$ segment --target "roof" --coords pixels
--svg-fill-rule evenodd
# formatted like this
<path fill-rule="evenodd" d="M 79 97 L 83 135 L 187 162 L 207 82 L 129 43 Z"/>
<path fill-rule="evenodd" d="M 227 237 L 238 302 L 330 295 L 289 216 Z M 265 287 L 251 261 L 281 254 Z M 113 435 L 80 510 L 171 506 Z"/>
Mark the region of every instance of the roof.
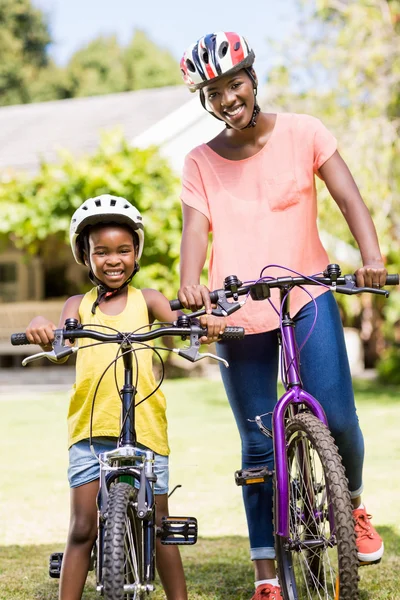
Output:
<path fill-rule="evenodd" d="M 66 149 L 76 156 L 95 151 L 99 143 L 101 132 L 120 126 L 125 137 L 131 140 L 148 129 L 178 108 L 192 101 L 186 87 L 182 85 L 91 97 L 62 100 L 40 103 L 0 107 L 0 169 L 24 170 L 35 173 L 41 161 L 56 162 L 58 149 Z"/>

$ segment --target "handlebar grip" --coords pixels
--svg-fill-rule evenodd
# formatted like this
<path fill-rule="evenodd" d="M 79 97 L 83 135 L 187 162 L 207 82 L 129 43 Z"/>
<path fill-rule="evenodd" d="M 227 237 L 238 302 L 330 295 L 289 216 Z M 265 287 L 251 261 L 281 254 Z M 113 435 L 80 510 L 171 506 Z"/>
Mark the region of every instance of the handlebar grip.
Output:
<path fill-rule="evenodd" d="M 226 327 L 223 334 L 222 334 L 220 338 L 221 340 L 236 339 L 243 339 L 245 335 L 245 331 L 243 327 Z"/>
<path fill-rule="evenodd" d="M 179 299 L 172 299 L 174 300 L 169 301 L 170 306 L 173 311 L 179 310 L 185 307 L 182 304 Z M 219 298 L 218 290 L 216 290 L 210 292 L 210 299 L 212 304 L 216 304 L 218 302 Z"/>
<path fill-rule="evenodd" d="M 184 307 L 183 306 L 180 301 L 179 299 L 174 299 L 169 302 L 171 309 L 171 310 L 175 311 L 180 309 Z"/>
<path fill-rule="evenodd" d="M 27 338 L 25 333 L 15 333 L 11 335 L 11 344 L 15 346 L 20 345 L 28 345 L 31 343 L 30 342 Z"/>
<path fill-rule="evenodd" d="M 399 274 L 388 274 L 386 280 L 386 285 L 399 285 L 399 279 L 400 281 Z"/>

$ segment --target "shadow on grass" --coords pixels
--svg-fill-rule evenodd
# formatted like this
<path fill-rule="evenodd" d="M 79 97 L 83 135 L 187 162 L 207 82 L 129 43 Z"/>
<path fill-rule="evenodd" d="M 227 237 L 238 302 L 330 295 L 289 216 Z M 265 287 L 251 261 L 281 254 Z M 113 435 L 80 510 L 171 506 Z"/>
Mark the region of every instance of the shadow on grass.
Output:
<path fill-rule="evenodd" d="M 249 554 L 247 538 L 239 537 L 201 538 L 195 546 L 181 548 L 188 586 L 190 600 L 249 600 L 253 593 L 254 576 Z M 0 600 L 56 600 L 58 595 L 58 581 L 48 578 L 48 559 L 51 552 L 60 550 L 63 545 L 41 545 L 37 546 L 0 546 Z M 360 569 L 360 600 L 400 600 L 400 536 L 391 526 L 377 528 L 385 541 L 385 558 L 379 566 Z M 82 600 L 94 600 L 99 597 L 95 590 L 95 577 L 90 574 Z M 159 582 L 156 593 L 152 596 L 155 600 L 161 600 L 165 598 Z"/>

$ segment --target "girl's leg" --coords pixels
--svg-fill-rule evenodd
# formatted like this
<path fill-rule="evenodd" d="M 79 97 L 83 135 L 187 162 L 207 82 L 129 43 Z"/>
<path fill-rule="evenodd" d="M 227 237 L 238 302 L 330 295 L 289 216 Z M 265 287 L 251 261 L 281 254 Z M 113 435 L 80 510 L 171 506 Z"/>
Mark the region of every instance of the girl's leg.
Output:
<path fill-rule="evenodd" d="M 88 572 L 91 550 L 96 539 L 97 531 L 97 515 L 96 498 L 99 487 L 99 479 L 71 489 L 71 507 L 70 524 L 66 548 L 63 557 L 59 593 L 59 600 L 80 600 Z"/>
<path fill-rule="evenodd" d="M 316 398 L 324 408 L 332 434 L 339 449 L 349 482 L 349 487 L 352 497 L 360 496 L 362 489 L 362 473 L 364 454 L 364 443 L 356 411 L 350 371 L 345 344 L 343 329 L 337 304 L 332 294 L 328 291 L 317 298 L 318 315 L 316 325 L 310 337 L 301 352 L 301 372 L 304 388 Z M 315 313 L 314 303 L 310 302 L 295 316 L 297 341 L 300 345 L 307 335 L 314 319 Z"/>
<path fill-rule="evenodd" d="M 160 539 L 157 539 L 156 556 L 157 570 L 167 598 L 167 600 L 187 600 L 187 592 L 184 572 L 179 550 L 177 546 L 162 545 Z M 161 527 L 161 518 L 164 516 L 169 516 L 168 505 L 168 494 L 158 494 L 155 496 L 156 506 L 156 515 L 157 525 Z"/>
<path fill-rule="evenodd" d="M 255 416 L 272 412 L 277 399 L 278 345 L 276 332 L 248 335 L 241 342 L 230 341 L 217 343 L 217 354 L 229 361 L 229 368 L 221 367 L 221 372 L 226 392 L 238 426 L 242 444 L 242 468 L 265 466 L 273 469 L 273 455 L 272 440 L 262 435 L 254 421 Z M 274 560 L 275 556 L 272 517 L 272 482 L 242 487 L 250 540 L 251 558 L 254 562 L 257 580 L 274 578 L 275 574 Z M 271 424 L 271 415 L 262 418 L 268 428 Z"/>

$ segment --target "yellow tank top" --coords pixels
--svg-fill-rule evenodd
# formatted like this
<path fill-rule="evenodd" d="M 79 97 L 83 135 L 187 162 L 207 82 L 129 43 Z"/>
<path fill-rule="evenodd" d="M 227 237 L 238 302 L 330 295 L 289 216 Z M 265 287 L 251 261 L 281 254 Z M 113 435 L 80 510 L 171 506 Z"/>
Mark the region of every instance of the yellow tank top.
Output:
<path fill-rule="evenodd" d="M 119 346 L 115 344 L 99 344 L 89 339 L 80 339 L 79 346 L 94 345 L 77 352 L 76 380 L 72 390 L 68 415 L 68 439 L 69 447 L 75 443 L 90 436 L 90 418 L 93 399 L 98 381 L 107 367 L 115 358 Z M 123 332 L 130 332 L 149 324 L 147 304 L 141 291 L 129 285 L 126 308 L 119 314 L 111 316 L 103 313 L 99 305 L 94 316 L 90 311 L 97 296 L 97 291 L 95 287 L 83 297 L 79 309 L 80 323 L 88 325 L 105 325 Z M 136 408 L 135 419 L 137 441 L 161 455 L 169 455 L 167 431 L 166 404 L 164 393 L 159 389 Z M 121 401 L 115 384 L 114 367 L 110 366 L 99 386 L 95 401 L 93 416 L 92 436 L 104 436 L 119 437 L 120 431 Z M 149 349 L 141 349 L 136 353 L 139 373 L 135 403 L 137 404 L 157 387 L 152 368 L 153 351 Z M 117 363 L 117 372 L 118 390 L 123 386 L 123 363 L 121 358 Z M 133 363 L 133 382 L 136 382 L 136 362 L 134 358 Z M 107 333 L 107 329 L 96 327 L 94 329 Z M 141 332 L 148 331 L 144 327 Z"/>

